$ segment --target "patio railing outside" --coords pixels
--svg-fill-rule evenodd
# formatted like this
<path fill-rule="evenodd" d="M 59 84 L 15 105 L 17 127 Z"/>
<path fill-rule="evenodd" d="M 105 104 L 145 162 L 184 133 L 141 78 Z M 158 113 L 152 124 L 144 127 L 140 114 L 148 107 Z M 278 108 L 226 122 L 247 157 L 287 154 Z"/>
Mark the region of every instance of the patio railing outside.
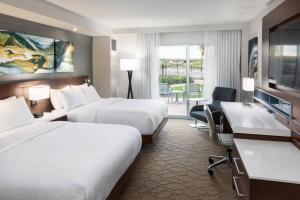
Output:
<path fill-rule="evenodd" d="M 186 61 L 178 59 L 161 59 L 160 63 L 161 67 L 160 72 L 160 95 L 161 99 L 168 103 L 169 113 L 177 115 L 186 115 L 186 109 L 185 104 L 187 100 L 188 96 L 187 86 L 186 65 Z M 195 59 L 190 61 L 190 75 L 189 84 L 190 98 L 194 98 L 203 97 L 203 63 L 203 59 Z"/>

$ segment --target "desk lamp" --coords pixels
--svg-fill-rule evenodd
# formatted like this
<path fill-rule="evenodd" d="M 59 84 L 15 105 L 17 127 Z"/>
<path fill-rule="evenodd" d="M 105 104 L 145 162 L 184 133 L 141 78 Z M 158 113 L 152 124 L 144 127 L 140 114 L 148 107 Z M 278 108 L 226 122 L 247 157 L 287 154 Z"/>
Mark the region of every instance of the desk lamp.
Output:
<path fill-rule="evenodd" d="M 244 107 L 252 107 L 250 103 L 248 103 L 248 94 L 249 92 L 253 92 L 254 90 L 254 80 L 253 78 L 245 77 L 243 79 L 243 90 L 246 91 L 246 97 L 245 102 L 242 103 Z"/>

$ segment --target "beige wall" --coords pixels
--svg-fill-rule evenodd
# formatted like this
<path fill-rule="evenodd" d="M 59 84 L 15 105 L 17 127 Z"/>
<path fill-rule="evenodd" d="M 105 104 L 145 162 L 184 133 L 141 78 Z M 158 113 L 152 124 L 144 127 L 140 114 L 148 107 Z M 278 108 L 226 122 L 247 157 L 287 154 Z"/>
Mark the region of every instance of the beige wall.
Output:
<path fill-rule="evenodd" d="M 93 83 L 96 89 L 102 97 L 127 97 L 128 83 L 127 71 L 121 71 L 119 65 L 120 67 L 120 58 L 134 58 L 136 53 L 137 34 L 121 34 L 119 35 L 107 36 L 103 36 L 93 37 Z M 111 39 L 117 40 L 117 51 L 112 53 L 111 49 Z"/>
<path fill-rule="evenodd" d="M 111 38 L 108 36 L 99 36 L 97 37 L 93 37 L 93 84 L 96 90 L 97 90 L 101 97 L 111 97 Z"/>

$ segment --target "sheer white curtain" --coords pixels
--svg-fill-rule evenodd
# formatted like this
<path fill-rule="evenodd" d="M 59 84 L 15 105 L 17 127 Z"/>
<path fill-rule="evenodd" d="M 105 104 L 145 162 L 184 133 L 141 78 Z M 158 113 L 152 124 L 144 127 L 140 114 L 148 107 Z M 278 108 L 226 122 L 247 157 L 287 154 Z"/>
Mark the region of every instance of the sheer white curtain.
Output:
<path fill-rule="evenodd" d="M 205 31 L 204 34 L 204 77 L 204 94 L 205 98 L 211 100 L 211 96 L 215 86 L 231 87 L 237 89 L 237 101 L 240 97 L 240 79 L 241 47 L 241 31 L 237 30 L 232 30 L 230 31 Z"/>
<path fill-rule="evenodd" d="M 138 35 L 138 40 L 137 38 L 138 46 L 137 56 L 138 62 L 139 70 L 134 72 L 133 79 L 134 88 L 133 89 L 134 94 L 134 98 L 151 99 L 157 99 L 159 96 L 159 55 L 160 37 L 160 33 L 142 33 Z"/>

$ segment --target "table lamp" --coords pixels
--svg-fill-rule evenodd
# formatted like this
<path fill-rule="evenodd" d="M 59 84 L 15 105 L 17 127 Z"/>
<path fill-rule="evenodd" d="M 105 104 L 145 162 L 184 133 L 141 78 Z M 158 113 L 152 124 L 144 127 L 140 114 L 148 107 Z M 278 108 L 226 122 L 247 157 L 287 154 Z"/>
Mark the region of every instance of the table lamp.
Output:
<path fill-rule="evenodd" d="M 38 103 L 39 102 L 45 99 L 49 98 L 49 93 L 50 89 L 49 85 L 39 85 L 35 86 L 29 87 L 29 98 L 31 107 L 35 107 Z M 43 113 L 34 113 L 34 117 L 38 118 L 43 116 Z"/>
<path fill-rule="evenodd" d="M 133 99 L 133 94 L 131 80 L 132 82 L 132 74 L 134 70 L 138 70 L 137 61 L 136 59 L 120 59 L 120 70 L 122 70 L 127 71 L 128 75 L 129 82 L 128 89 L 127 98 L 130 99 L 130 98 Z"/>
<path fill-rule="evenodd" d="M 247 92 L 248 93 L 249 92 L 253 92 L 255 87 L 254 86 L 254 79 L 252 78 L 247 77 L 243 77 L 243 90 Z M 244 105 L 242 106 L 248 107 L 252 107 L 250 103 L 247 102 L 248 98 L 247 99 L 248 95 L 247 93 L 246 98 L 245 102 L 241 103 Z"/>

